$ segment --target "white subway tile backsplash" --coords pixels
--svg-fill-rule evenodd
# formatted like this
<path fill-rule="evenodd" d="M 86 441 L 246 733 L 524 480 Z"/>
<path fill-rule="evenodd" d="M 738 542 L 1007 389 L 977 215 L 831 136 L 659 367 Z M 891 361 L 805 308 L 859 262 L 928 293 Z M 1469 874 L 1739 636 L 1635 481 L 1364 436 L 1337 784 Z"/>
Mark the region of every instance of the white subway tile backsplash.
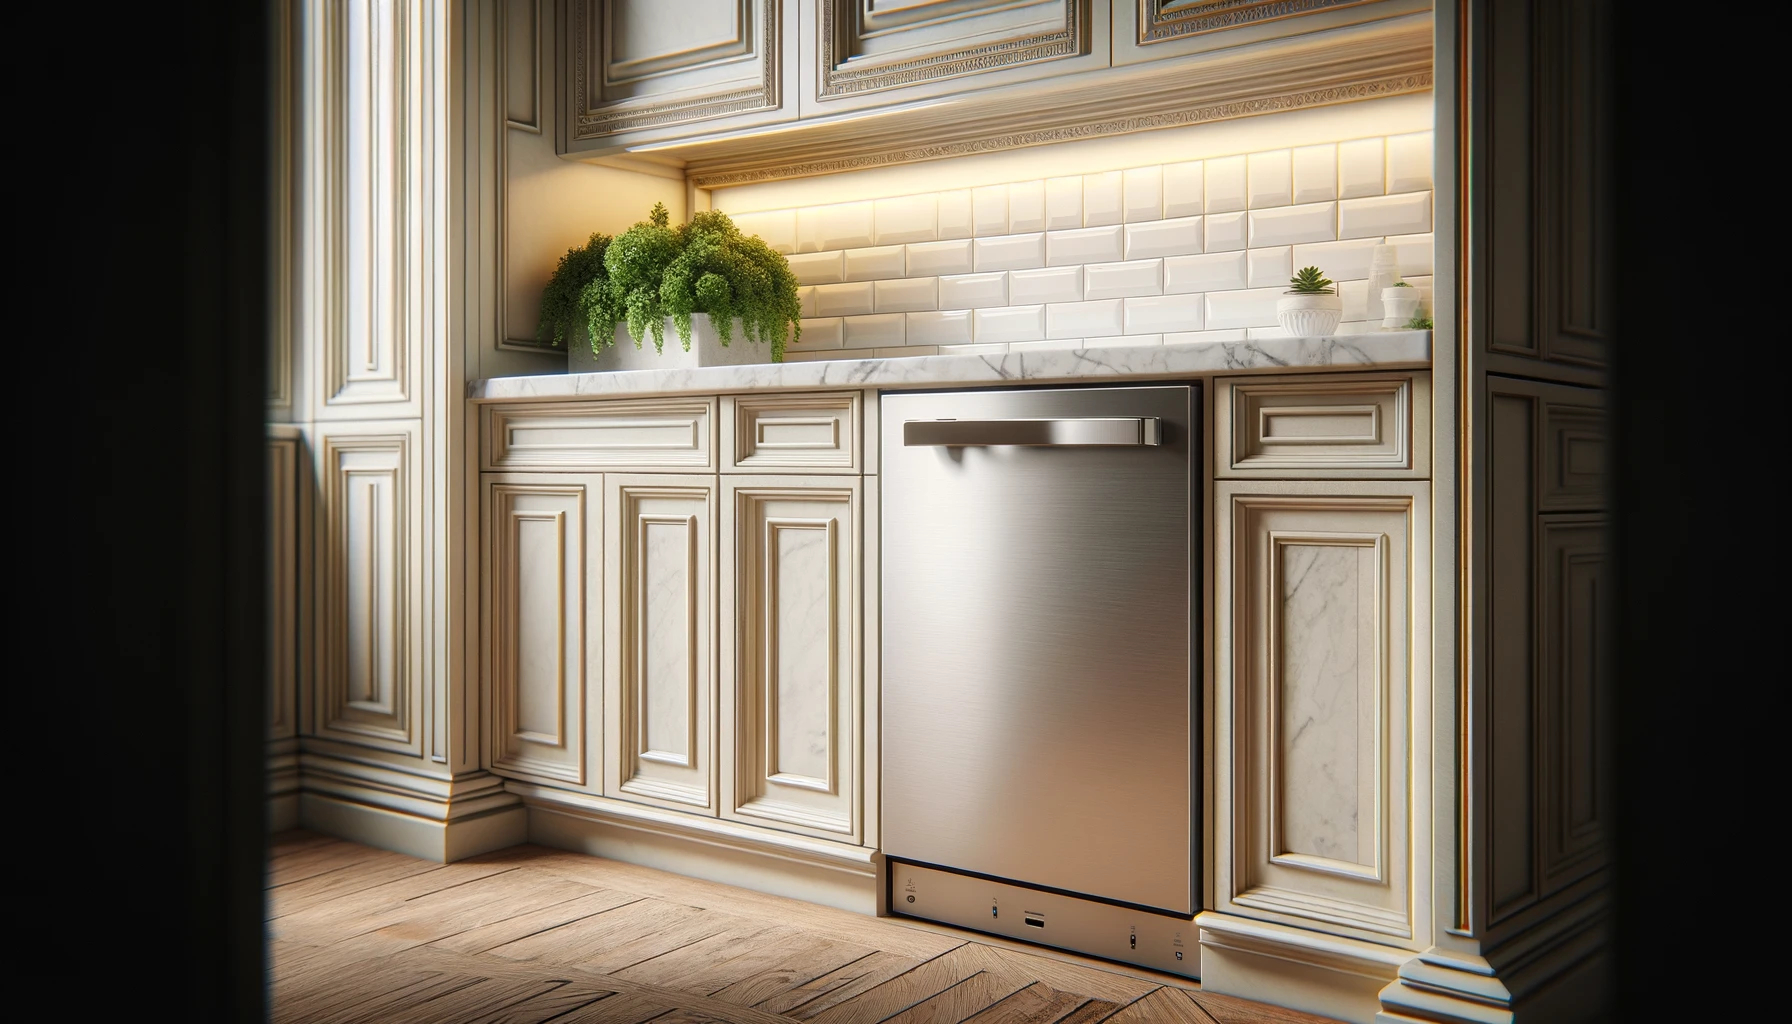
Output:
<path fill-rule="evenodd" d="M 1163 288 L 1163 260 L 1155 259 L 1112 263 L 1089 264 L 1084 267 L 1085 289 L 1084 298 L 1093 300 L 1162 294 Z"/>
<path fill-rule="evenodd" d="M 1250 154 L 1247 158 L 1248 206 L 1252 209 L 1285 206 L 1292 203 L 1291 165 L 1291 154 L 1289 150 L 1278 150 L 1269 152 Z"/>
<path fill-rule="evenodd" d="M 912 277 L 957 274 L 969 274 L 973 269 L 973 244 L 971 239 L 954 240 L 911 244 L 907 246 L 907 260 L 906 275 Z"/>
<path fill-rule="evenodd" d="M 1077 350 L 1098 348 L 1131 347 L 1152 344 L 1148 339 L 1134 336 L 1108 336 L 1106 337 L 1074 337 L 1026 343 L 1017 343 L 1009 346 L 1011 352 L 1062 350 Z"/>
<path fill-rule="evenodd" d="M 875 200 L 874 206 L 874 239 L 876 244 L 883 245 L 933 240 L 937 238 L 937 200 L 933 194 Z"/>
<path fill-rule="evenodd" d="M 1264 288 L 1240 291 L 1207 293 L 1206 325 L 1210 329 L 1262 327 L 1277 325 L 1276 304 L 1286 288 Z"/>
<path fill-rule="evenodd" d="M 1245 155 L 1205 160 L 1205 213 L 1210 215 L 1245 210 L 1247 206 L 1247 160 Z"/>
<path fill-rule="evenodd" d="M 1083 297 L 1083 265 L 1076 265 L 1035 270 L 1016 271 L 1009 274 L 1009 301 L 1017 305 L 1080 301 Z"/>
<path fill-rule="evenodd" d="M 961 355 L 974 356 L 997 355 L 1005 354 L 1009 347 L 1005 344 L 973 344 L 964 345 L 942 345 L 938 347 L 938 355 Z"/>
<path fill-rule="evenodd" d="M 1292 274 L 1290 246 L 1280 246 L 1248 250 L 1247 258 L 1248 270 L 1248 288 L 1272 287 L 1285 287 Z"/>
<path fill-rule="evenodd" d="M 1370 269 L 1374 247 L 1381 239 L 1371 238 L 1305 244 L 1292 246 L 1292 263 L 1295 268 L 1318 266 L 1325 276 L 1335 281 L 1366 279 Z"/>
<path fill-rule="evenodd" d="M 1292 203 L 1299 204 L 1336 200 L 1338 182 L 1337 159 L 1337 146 L 1333 144 L 1299 147 L 1292 150 Z"/>
<path fill-rule="evenodd" d="M 1050 304 L 1046 306 L 1046 337 L 1051 338 L 1083 338 L 1106 335 L 1120 335 L 1123 329 L 1121 299 Z"/>
<path fill-rule="evenodd" d="M 906 325 L 906 338 L 909 345 L 942 345 L 969 344 L 972 339 L 972 314 L 965 309 L 944 311 L 914 312 L 907 314 Z"/>
<path fill-rule="evenodd" d="M 1386 244 L 1395 245 L 1400 273 L 1403 278 L 1419 275 L 1429 275 L 1433 273 L 1434 265 L 1433 247 L 1435 238 L 1432 233 L 1414 235 L 1399 235 L 1386 238 Z"/>
<path fill-rule="evenodd" d="M 1208 252 L 1216 252 L 1245 249 L 1246 243 L 1247 214 L 1240 212 L 1209 214 L 1204 217 L 1205 237 L 1204 249 Z"/>
<path fill-rule="evenodd" d="M 746 235 L 759 237 L 773 250 L 787 255 L 797 251 L 796 210 L 781 210 L 764 212 L 736 214 L 730 216 L 739 230 Z"/>
<path fill-rule="evenodd" d="M 937 281 L 934 277 L 874 281 L 874 311 L 880 313 L 932 310 L 937 308 Z"/>
<path fill-rule="evenodd" d="M 1120 171 L 1083 175 L 1084 194 L 1083 198 L 1084 226 L 1098 226 L 1122 223 L 1124 217 L 1122 194 L 1123 190 L 1123 176 Z"/>
<path fill-rule="evenodd" d="M 1386 191 L 1391 194 L 1432 189 L 1433 135 L 1429 130 L 1410 134 L 1389 136 L 1386 142 Z"/>
<path fill-rule="evenodd" d="M 1235 343 L 1246 341 L 1248 336 L 1246 329 L 1232 329 L 1171 333 L 1165 333 L 1164 338 L 1165 345 L 1184 344 Z"/>
<path fill-rule="evenodd" d="M 1367 289 L 1368 285 L 1365 279 L 1355 281 L 1342 281 L 1337 283 L 1337 292 L 1343 304 L 1343 321 L 1361 321 L 1368 318 L 1367 299 Z"/>
<path fill-rule="evenodd" d="M 873 221 L 873 204 L 869 202 L 854 202 L 798 209 L 796 222 L 797 240 L 796 252 L 809 252 L 870 246 L 874 244 Z"/>
<path fill-rule="evenodd" d="M 1337 198 L 1344 199 L 1384 194 L 1384 163 L 1385 141 L 1382 137 L 1341 142 L 1337 148 L 1338 172 Z"/>
<path fill-rule="evenodd" d="M 1250 247 L 1283 245 L 1336 239 L 1337 203 L 1328 202 L 1250 212 L 1249 243 Z"/>
<path fill-rule="evenodd" d="M 842 319 L 838 317 L 828 318 L 806 318 L 801 321 L 801 336 L 788 348 L 795 350 L 838 349 L 843 345 Z"/>
<path fill-rule="evenodd" d="M 864 358 L 870 353 L 835 349 L 831 350 L 799 351 L 793 349 L 785 351 L 784 362 L 826 361 Z"/>
<path fill-rule="evenodd" d="M 849 316 L 844 318 L 843 329 L 844 347 L 850 349 L 874 348 L 880 346 L 897 346 L 905 344 L 905 315 L 900 313 L 885 313 L 871 315 Z"/>
<path fill-rule="evenodd" d="M 798 287 L 798 295 L 803 317 L 813 317 L 815 313 L 815 294 L 816 286 Z"/>
<path fill-rule="evenodd" d="M 1247 257 L 1244 251 L 1169 258 L 1165 260 L 1165 293 L 1197 293 L 1247 288 Z"/>
<path fill-rule="evenodd" d="M 851 249 L 844 252 L 844 280 L 852 282 L 904 277 L 905 267 L 905 248 L 899 244 L 871 248 Z"/>
<path fill-rule="evenodd" d="M 1117 347 L 1138 347 L 1161 346 L 1163 342 L 1163 335 L 1155 332 L 1144 334 L 1129 334 L 1120 336 L 1093 338 L 1085 339 L 1085 347 L 1092 348 Z"/>
<path fill-rule="evenodd" d="M 824 252 L 791 254 L 787 256 L 787 262 L 799 285 L 839 283 L 844 280 L 842 252 L 836 250 Z"/>
<path fill-rule="evenodd" d="M 1124 220 L 1128 223 L 1155 221 L 1163 216 L 1162 169 L 1153 165 L 1152 167 L 1130 169 L 1124 172 L 1123 194 Z"/>
<path fill-rule="evenodd" d="M 1074 228 L 1083 226 L 1083 180 L 1081 176 L 1072 176 L 1045 179 L 1045 227 L 1049 230 Z"/>
<path fill-rule="evenodd" d="M 938 298 L 940 308 L 946 310 L 966 310 L 989 306 L 1006 305 L 1008 301 L 1007 286 L 1008 274 L 1000 272 L 939 277 L 938 282 Z"/>
<path fill-rule="evenodd" d="M 1152 258 L 1193 254 L 1202 252 L 1202 217 L 1181 217 L 1173 219 L 1126 225 L 1124 235 L 1125 258 L 1130 259 Z"/>
<path fill-rule="evenodd" d="M 936 355 L 938 351 L 936 346 L 921 346 L 917 345 L 898 348 L 880 348 L 871 353 L 875 358 L 912 358 Z"/>
<path fill-rule="evenodd" d="M 1155 334 L 1165 332 L 1198 330 L 1204 326 L 1204 297 L 1198 293 L 1127 298 L 1123 302 L 1123 330 L 1128 334 Z"/>
<path fill-rule="evenodd" d="M 1122 255 L 1123 227 L 1118 225 L 1059 231 L 1047 232 L 1047 264 L 1054 266 L 1119 260 Z"/>
<path fill-rule="evenodd" d="M 968 239 L 974 234 L 971 189 L 961 189 L 938 193 L 938 239 Z"/>
<path fill-rule="evenodd" d="M 1045 186 L 1043 181 L 1036 180 L 1008 185 L 1009 223 L 1008 231 L 1017 233 L 1042 231 L 1046 229 L 1045 200 Z"/>
<path fill-rule="evenodd" d="M 1199 161 L 1165 165 L 1162 170 L 1163 188 L 1163 217 L 1170 218 L 1197 216 L 1204 212 L 1204 184 L 1203 163 Z"/>
<path fill-rule="evenodd" d="M 974 243 L 974 269 L 979 272 L 1002 270 L 1032 269 L 1045 265 L 1045 236 L 1042 232 L 1033 234 L 998 236 L 976 239 Z"/>
<path fill-rule="evenodd" d="M 859 282 L 815 286 L 815 314 L 820 317 L 849 316 L 872 313 L 872 282 Z"/>
<path fill-rule="evenodd" d="M 972 219 L 975 236 L 1003 235 L 1009 233 L 1009 187 L 1004 184 L 973 189 L 971 193 Z"/>
<path fill-rule="evenodd" d="M 1431 192 L 1415 192 L 1406 194 L 1341 201 L 1338 205 L 1339 237 L 1356 238 L 1429 232 L 1432 228 L 1431 217 Z"/>
<path fill-rule="evenodd" d="M 1045 307 L 1040 305 L 978 309 L 973 312 L 973 340 L 977 343 L 1007 343 L 1039 340 L 1045 337 Z"/>

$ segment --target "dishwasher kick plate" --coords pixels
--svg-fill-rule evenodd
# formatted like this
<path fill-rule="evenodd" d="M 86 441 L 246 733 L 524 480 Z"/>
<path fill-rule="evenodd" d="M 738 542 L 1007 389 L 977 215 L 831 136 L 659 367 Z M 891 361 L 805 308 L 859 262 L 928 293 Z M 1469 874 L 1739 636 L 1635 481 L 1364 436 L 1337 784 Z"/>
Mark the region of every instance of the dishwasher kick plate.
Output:
<path fill-rule="evenodd" d="M 1196 979 L 1200 977 L 1198 931 L 1192 919 L 1106 903 L 892 860 L 888 862 L 890 912 L 1062 949 Z"/>

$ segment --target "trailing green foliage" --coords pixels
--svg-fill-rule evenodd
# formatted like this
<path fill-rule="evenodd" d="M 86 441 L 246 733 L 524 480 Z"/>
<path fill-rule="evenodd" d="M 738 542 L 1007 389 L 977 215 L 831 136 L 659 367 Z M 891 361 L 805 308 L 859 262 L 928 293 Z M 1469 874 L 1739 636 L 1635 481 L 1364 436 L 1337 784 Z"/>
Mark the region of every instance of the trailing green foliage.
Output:
<path fill-rule="evenodd" d="M 1403 288 L 1410 288 L 1412 287 L 1407 281 L 1400 281 L 1395 283 L 1392 287 Z"/>
<path fill-rule="evenodd" d="M 1300 270 L 1290 281 L 1291 286 L 1290 291 L 1294 293 L 1329 294 L 1333 292 L 1333 281 L 1323 277 L 1318 267 L 1310 266 Z"/>
<path fill-rule="evenodd" d="M 1431 317 L 1421 314 L 1415 314 L 1406 325 L 1407 329 L 1420 330 L 1430 330 L 1434 329 L 1433 321 Z"/>
<path fill-rule="evenodd" d="M 689 224 L 671 228 L 664 204 L 656 204 L 649 218 L 614 238 L 603 255 L 604 278 L 588 281 L 581 290 L 579 305 L 584 312 L 594 354 L 613 342 L 617 324 L 625 323 L 638 348 L 651 332 L 656 351 L 663 351 L 664 320 L 671 318 L 685 350 L 689 351 L 693 313 L 709 314 L 724 345 L 732 340 L 733 319 L 742 319 L 747 341 L 768 343 L 774 363 L 782 360 L 786 340 L 800 336 L 801 307 L 795 279 L 785 259 L 756 237 L 743 235 L 724 212 L 699 212 Z"/>
<path fill-rule="evenodd" d="M 589 318 L 582 301 L 582 293 L 590 283 L 605 280 L 604 257 L 611 240 L 610 236 L 594 232 L 585 245 L 571 248 L 560 259 L 542 295 L 537 337 L 557 347 L 563 345 L 567 337 L 586 325 Z"/>

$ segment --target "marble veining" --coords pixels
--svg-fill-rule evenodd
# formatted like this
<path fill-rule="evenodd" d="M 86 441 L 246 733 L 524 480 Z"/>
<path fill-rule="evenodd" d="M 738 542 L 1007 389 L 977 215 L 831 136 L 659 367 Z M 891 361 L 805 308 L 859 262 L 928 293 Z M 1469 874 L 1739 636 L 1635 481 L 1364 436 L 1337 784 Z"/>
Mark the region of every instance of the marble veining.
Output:
<path fill-rule="evenodd" d="M 833 597 L 828 532 L 824 523 L 813 526 L 773 526 L 775 605 L 771 610 L 775 632 L 773 665 L 776 673 L 776 762 L 773 771 L 825 781 L 829 776 L 829 734 L 831 730 L 831 612 Z"/>
<path fill-rule="evenodd" d="M 690 764 L 691 717 L 697 710 L 692 706 L 690 630 L 690 526 L 682 522 L 648 522 L 645 527 L 639 570 L 645 583 L 642 605 L 638 612 L 644 619 L 643 681 L 646 749 Z"/>
<path fill-rule="evenodd" d="M 1359 731 L 1374 702 L 1371 680 L 1364 679 L 1362 666 L 1374 664 L 1373 652 L 1358 650 L 1366 641 L 1364 615 L 1373 620 L 1372 594 L 1362 590 L 1373 569 L 1374 549 L 1358 545 L 1304 544 L 1293 542 L 1281 545 L 1279 680 L 1279 782 L 1281 851 L 1355 863 L 1373 859 L 1373 849 L 1362 849 L 1363 818 L 1373 813 L 1372 792 L 1365 801 L 1361 746 L 1366 738 Z"/>
<path fill-rule="evenodd" d="M 1392 331 L 1318 338 L 1285 338 L 1232 342 L 1052 350 L 974 355 L 947 355 L 685 368 L 493 378 L 470 383 L 468 397 L 485 401 L 717 393 L 759 390 L 884 387 L 896 388 L 1034 381 L 1164 377 L 1244 370 L 1294 370 L 1424 365 L 1431 359 L 1431 331 Z"/>

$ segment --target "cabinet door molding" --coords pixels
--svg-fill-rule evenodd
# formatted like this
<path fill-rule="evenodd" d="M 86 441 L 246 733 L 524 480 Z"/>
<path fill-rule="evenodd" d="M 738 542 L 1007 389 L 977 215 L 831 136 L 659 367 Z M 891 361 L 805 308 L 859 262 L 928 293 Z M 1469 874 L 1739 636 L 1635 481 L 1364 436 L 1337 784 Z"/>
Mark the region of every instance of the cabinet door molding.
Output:
<path fill-rule="evenodd" d="M 482 491 L 482 608 L 487 719 L 490 724 L 488 768 L 502 774 L 597 792 L 597 757 L 588 756 L 589 741 L 598 735 L 599 707 L 587 708 L 601 653 L 601 546 L 598 534 L 603 505 L 602 477 L 583 474 L 486 474 Z"/>
<path fill-rule="evenodd" d="M 726 700 L 727 816 L 826 838 L 857 840 L 861 821 L 859 720 L 860 608 L 859 538 L 861 481 L 836 478 L 740 478 L 725 480 L 723 577 L 724 677 L 732 681 Z"/>
<path fill-rule="evenodd" d="M 717 480 L 709 475 L 607 475 L 609 513 L 605 522 L 605 574 L 610 613 L 606 620 L 606 734 L 613 752 L 608 795 L 715 814 L 717 805 L 714 531 Z"/>

